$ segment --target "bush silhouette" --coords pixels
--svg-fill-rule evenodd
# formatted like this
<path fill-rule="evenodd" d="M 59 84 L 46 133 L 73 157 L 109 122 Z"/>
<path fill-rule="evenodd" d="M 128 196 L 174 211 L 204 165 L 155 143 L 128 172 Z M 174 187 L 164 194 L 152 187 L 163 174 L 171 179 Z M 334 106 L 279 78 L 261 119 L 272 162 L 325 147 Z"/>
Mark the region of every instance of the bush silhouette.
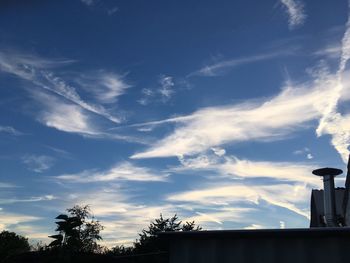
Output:
<path fill-rule="evenodd" d="M 101 240 L 100 231 L 104 228 L 99 222 L 95 220 L 91 213 L 90 207 L 88 205 L 84 206 L 77 205 L 72 208 L 68 209 L 67 210 L 69 214 L 61 214 L 54 219 L 61 220 L 56 222 L 57 226 L 56 230 L 59 234 L 48 236 L 54 239 L 49 245 L 49 247 L 54 248 L 59 248 L 67 250 L 73 252 L 98 252 L 101 248 L 96 241 Z"/>
<path fill-rule="evenodd" d="M 28 242 L 27 238 L 24 237 L 16 234 L 17 233 L 6 231 L 2 231 L 0 234 L 0 262 L 1 262 L 12 256 L 26 252 L 30 251 L 30 246 Z"/>

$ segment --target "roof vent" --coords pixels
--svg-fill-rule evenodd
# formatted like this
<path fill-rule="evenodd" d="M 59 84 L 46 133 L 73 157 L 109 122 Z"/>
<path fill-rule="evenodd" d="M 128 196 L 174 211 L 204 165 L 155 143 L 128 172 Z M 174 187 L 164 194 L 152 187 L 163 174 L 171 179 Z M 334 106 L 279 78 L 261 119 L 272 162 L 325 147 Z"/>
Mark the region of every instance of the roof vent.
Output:
<path fill-rule="evenodd" d="M 324 211 L 325 223 L 327 227 L 334 227 L 339 226 L 337 221 L 336 210 L 335 196 L 334 177 L 342 173 L 343 171 L 339 169 L 334 168 L 330 168 L 326 167 L 328 168 L 323 168 L 314 170 L 312 173 L 315 175 L 323 177 L 324 191 L 323 190 L 324 196 Z"/>

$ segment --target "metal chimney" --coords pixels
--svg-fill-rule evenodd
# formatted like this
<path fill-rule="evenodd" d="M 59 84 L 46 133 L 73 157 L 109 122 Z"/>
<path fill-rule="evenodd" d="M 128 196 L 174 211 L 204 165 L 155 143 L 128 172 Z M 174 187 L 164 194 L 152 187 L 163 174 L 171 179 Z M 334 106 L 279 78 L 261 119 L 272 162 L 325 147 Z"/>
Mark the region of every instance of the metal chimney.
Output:
<path fill-rule="evenodd" d="M 323 177 L 324 189 L 324 210 L 325 222 L 327 227 L 334 227 L 338 226 L 336 214 L 335 197 L 334 177 L 342 173 L 342 170 L 334 168 L 320 168 L 322 169 L 317 169 L 312 172 L 314 175 L 321 176 Z"/>
<path fill-rule="evenodd" d="M 349 200 L 350 194 L 350 154 L 349 157 L 347 167 L 347 172 L 345 186 L 345 191 L 343 201 L 343 206 L 344 222 L 346 226 L 350 226 L 350 204 Z"/>

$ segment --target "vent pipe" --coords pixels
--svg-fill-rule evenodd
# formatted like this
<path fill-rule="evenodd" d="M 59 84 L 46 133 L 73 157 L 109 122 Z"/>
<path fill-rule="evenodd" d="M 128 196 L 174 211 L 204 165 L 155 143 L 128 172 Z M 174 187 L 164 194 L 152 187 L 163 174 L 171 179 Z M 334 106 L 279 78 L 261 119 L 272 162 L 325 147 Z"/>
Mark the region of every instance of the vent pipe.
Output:
<path fill-rule="evenodd" d="M 347 166 L 347 172 L 345 186 L 345 190 L 343 202 L 343 206 L 344 222 L 346 226 L 350 226 L 350 204 L 349 200 L 350 194 L 350 154 Z"/>
<path fill-rule="evenodd" d="M 334 227 L 338 226 L 337 217 L 336 215 L 335 196 L 334 177 L 342 173 L 342 170 L 334 168 L 320 168 L 322 169 L 317 169 L 312 172 L 315 175 L 323 177 L 324 191 L 324 210 L 325 222 L 327 227 Z"/>

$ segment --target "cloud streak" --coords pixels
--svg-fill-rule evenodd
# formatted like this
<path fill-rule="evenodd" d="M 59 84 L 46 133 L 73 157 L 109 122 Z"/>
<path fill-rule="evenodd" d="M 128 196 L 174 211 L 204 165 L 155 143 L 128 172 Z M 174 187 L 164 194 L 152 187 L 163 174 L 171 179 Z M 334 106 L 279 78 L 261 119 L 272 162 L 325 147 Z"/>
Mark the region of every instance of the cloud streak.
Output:
<path fill-rule="evenodd" d="M 11 198 L 5 199 L 0 199 L 0 204 L 7 204 L 22 203 L 35 202 L 46 201 L 50 201 L 56 199 L 56 197 L 52 195 L 45 195 L 43 196 L 33 197 L 26 199 L 16 199 Z"/>
<path fill-rule="evenodd" d="M 288 18 L 289 28 L 293 29 L 299 26 L 303 25 L 307 17 L 304 11 L 304 4 L 299 0 L 280 0 L 281 3 L 284 7 L 288 15 L 289 19 Z"/>
<path fill-rule="evenodd" d="M 241 184 L 236 184 L 231 186 L 224 185 L 204 187 L 200 190 L 191 190 L 169 195 L 168 198 L 169 201 L 184 202 L 216 205 L 221 202 L 225 202 L 229 205 L 233 205 L 242 202 L 246 202 L 254 204 L 258 204 L 262 200 L 272 205 L 282 207 L 307 218 L 309 218 L 308 209 L 302 206 L 306 204 L 304 201 L 308 198 L 310 189 L 302 185 L 297 185 L 282 184 L 266 186 L 267 185 L 259 186 L 248 186 Z"/>
<path fill-rule="evenodd" d="M 28 215 L 18 214 L 3 212 L 5 211 L 0 211 L 0 229 L 11 229 L 11 227 L 15 226 L 22 223 L 35 221 L 41 219 L 38 217 Z"/>
<path fill-rule="evenodd" d="M 92 6 L 95 5 L 96 1 L 97 0 L 81 0 L 82 3 L 88 6 Z"/>
<path fill-rule="evenodd" d="M 344 83 L 344 75 L 347 63 L 350 57 L 350 14 L 346 25 L 346 29 L 342 39 L 341 51 L 341 55 L 339 63 L 339 67 L 336 76 L 336 82 L 334 86 L 331 90 L 332 91 L 328 98 L 327 103 L 322 112 L 322 117 L 320 121 L 316 131 L 318 136 L 326 134 L 330 134 L 332 137 L 332 144 L 339 153 L 346 164 L 349 155 L 350 135 L 350 114 L 342 115 L 338 110 L 338 105 L 342 95 L 349 92 L 350 83 Z"/>
<path fill-rule="evenodd" d="M 91 114 L 77 105 L 68 102 L 43 92 L 36 92 L 32 97 L 45 107 L 37 116 L 38 121 L 49 127 L 62 131 L 70 133 L 75 133 L 90 138 L 101 139 L 122 140 L 137 143 L 146 144 L 146 140 L 130 136 L 126 136 L 113 133 L 104 132 L 101 127 L 97 125 Z"/>
<path fill-rule="evenodd" d="M 282 56 L 290 55 L 294 53 L 294 51 L 278 51 L 276 52 L 272 52 L 260 54 L 244 57 L 227 60 L 225 60 L 209 65 L 206 66 L 196 71 L 189 74 L 188 77 L 195 76 L 200 76 L 211 77 L 220 75 L 223 71 L 232 68 L 248 64 L 276 58 Z"/>
<path fill-rule="evenodd" d="M 22 162 L 26 165 L 29 170 L 39 173 L 41 173 L 50 169 L 54 164 L 55 159 L 49 156 L 43 155 L 26 155 L 22 157 Z"/>
<path fill-rule="evenodd" d="M 258 178 L 271 179 L 276 182 L 285 182 L 307 184 L 318 188 L 321 184 L 320 180 L 311 174 L 312 170 L 314 169 L 314 165 L 310 165 L 286 162 L 253 161 L 239 158 L 232 156 L 227 156 L 220 158 L 213 156 L 200 154 L 198 157 L 192 158 L 179 158 L 182 166 L 174 168 L 174 171 L 191 171 L 196 172 L 205 170 L 215 172 L 217 176 L 221 175 L 223 177 L 235 179 L 247 179 L 252 178 L 256 179 Z"/>
<path fill-rule="evenodd" d="M 69 174 L 57 176 L 56 178 L 62 181 L 65 181 L 73 183 L 85 183 L 100 182 L 127 181 L 141 181 L 146 182 L 159 181 L 163 182 L 167 181 L 167 174 L 157 174 L 153 172 L 148 168 L 135 166 L 128 162 L 124 162 L 115 165 L 110 169 L 106 171 L 98 172 L 100 171 L 87 170 L 77 174 Z"/>
<path fill-rule="evenodd" d="M 81 85 L 86 91 L 92 92 L 100 103 L 107 104 L 113 103 L 117 102 L 118 97 L 124 94 L 127 89 L 131 87 L 131 85 L 127 84 L 124 79 L 124 76 L 115 73 L 102 71 L 96 71 L 98 72 L 93 72 L 89 74 L 83 74 L 76 79 L 77 83 Z"/>
<path fill-rule="evenodd" d="M 134 154 L 131 158 L 147 158 L 191 155 L 206 151 L 207 149 L 229 143 L 255 140 L 256 141 L 271 141 L 283 139 L 296 131 L 310 127 L 311 121 L 316 120 L 322 116 L 322 112 L 327 104 L 329 96 L 333 93 L 332 86 L 337 82 L 333 75 L 326 75 L 312 82 L 294 86 L 288 85 L 283 88 L 280 94 L 265 101 L 261 102 L 249 102 L 241 104 L 205 108 L 197 111 L 190 115 L 177 117 L 156 122 L 147 123 L 144 125 L 157 125 L 170 122 L 174 122 L 178 124 L 173 133 L 160 140 L 153 146 L 143 152 Z"/>
<path fill-rule="evenodd" d="M 0 134 L 1 132 L 4 133 L 8 133 L 8 134 L 16 136 L 23 135 L 23 133 L 19 131 L 12 127 L 8 126 L 0 126 Z"/>
<path fill-rule="evenodd" d="M 12 74 L 23 80 L 29 81 L 36 86 L 53 93 L 81 107 L 86 110 L 106 118 L 115 123 L 120 123 L 120 118 L 113 116 L 102 106 L 89 103 L 83 100 L 77 92 L 75 88 L 66 83 L 64 80 L 57 76 L 51 71 L 47 69 L 71 63 L 71 61 L 51 61 L 34 56 L 24 55 L 12 52 L 8 53 L 1 51 L 0 54 L 0 69 L 4 72 Z"/>

